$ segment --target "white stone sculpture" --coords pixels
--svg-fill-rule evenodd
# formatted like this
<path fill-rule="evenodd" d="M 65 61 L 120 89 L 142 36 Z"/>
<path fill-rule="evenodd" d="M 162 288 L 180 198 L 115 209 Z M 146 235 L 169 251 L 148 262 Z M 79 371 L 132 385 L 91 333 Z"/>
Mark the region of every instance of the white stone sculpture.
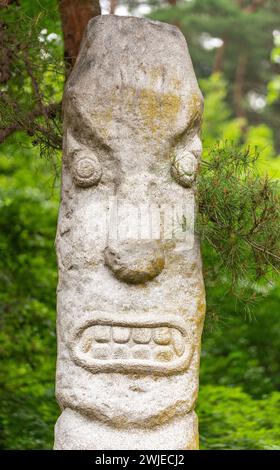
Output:
<path fill-rule="evenodd" d="M 59 271 L 57 329 L 58 333 L 57 398 L 62 411 L 55 428 L 55 449 L 198 449 L 198 425 L 194 407 L 198 392 L 200 341 L 204 318 L 205 298 L 199 244 L 193 233 L 193 218 L 195 214 L 195 180 L 201 152 L 199 135 L 203 103 L 184 37 L 176 27 L 144 19 L 106 15 L 95 18 L 89 22 L 79 56 L 66 86 L 64 98 L 64 138 L 61 201 L 56 241 Z"/>

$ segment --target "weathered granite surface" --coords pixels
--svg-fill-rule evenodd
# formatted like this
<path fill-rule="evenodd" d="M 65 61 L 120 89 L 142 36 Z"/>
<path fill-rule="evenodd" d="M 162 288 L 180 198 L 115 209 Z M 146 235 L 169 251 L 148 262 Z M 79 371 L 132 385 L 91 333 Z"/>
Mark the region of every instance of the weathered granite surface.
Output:
<path fill-rule="evenodd" d="M 182 230 L 185 216 L 170 227 L 170 219 L 161 216 L 169 208 L 188 207 L 188 214 L 195 214 L 195 180 L 201 152 L 199 134 L 203 103 L 184 37 L 175 26 L 137 18 L 106 15 L 90 20 L 76 64 L 66 85 L 64 100 L 64 139 L 61 201 L 56 241 L 59 272 L 57 303 L 58 360 L 57 364 L 56 393 L 62 412 L 55 429 L 55 449 L 196 449 L 198 445 L 198 426 L 194 408 L 198 390 L 200 343 L 205 307 L 205 298 L 199 244 L 191 232 L 192 223 Z"/>

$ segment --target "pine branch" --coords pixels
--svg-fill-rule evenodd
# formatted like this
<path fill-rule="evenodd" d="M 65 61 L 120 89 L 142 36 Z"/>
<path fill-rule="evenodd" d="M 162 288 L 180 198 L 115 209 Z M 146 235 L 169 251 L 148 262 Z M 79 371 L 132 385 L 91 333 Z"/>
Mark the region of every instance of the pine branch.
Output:
<path fill-rule="evenodd" d="M 244 149 L 232 144 L 224 143 L 211 148 L 207 161 L 203 160 L 198 185 L 198 197 L 199 211 L 197 223 L 197 230 L 201 237 L 203 246 L 209 246 L 219 259 L 220 267 L 232 288 L 243 285 L 245 280 L 248 285 L 261 279 L 265 279 L 274 272 L 279 274 L 280 268 L 280 194 L 278 181 L 271 180 L 258 174 L 256 170 L 256 164 L 259 158 L 257 150 Z"/>
<path fill-rule="evenodd" d="M 47 121 L 49 117 L 46 109 L 44 105 L 43 104 L 43 100 L 39 85 L 33 72 L 32 66 L 28 56 L 27 50 L 24 50 L 23 54 L 24 58 L 24 61 L 26 68 L 27 73 L 31 80 L 32 86 L 34 93 L 34 94 L 37 99 L 38 106 L 41 111 L 41 113 L 45 118 Z"/>
<path fill-rule="evenodd" d="M 4 142 L 6 138 L 12 134 L 17 131 L 24 131 L 30 135 L 32 135 L 38 130 L 42 132 L 48 131 L 39 126 L 36 122 L 37 119 L 42 116 L 42 111 L 41 107 L 35 109 L 29 113 L 25 115 L 23 120 L 18 119 L 17 121 L 15 117 L 15 122 L 9 126 L 5 128 L 0 129 L 0 145 Z M 53 103 L 44 107 L 44 114 L 49 118 L 53 117 L 61 108 L 61 103 Z M 58 148 L 59 142 L 56 142 L 54 147 Z"/>

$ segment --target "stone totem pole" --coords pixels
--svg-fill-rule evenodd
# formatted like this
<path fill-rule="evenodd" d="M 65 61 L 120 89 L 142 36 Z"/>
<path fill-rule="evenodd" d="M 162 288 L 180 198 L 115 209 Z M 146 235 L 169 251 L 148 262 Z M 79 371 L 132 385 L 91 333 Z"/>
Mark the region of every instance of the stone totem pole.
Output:
<path fill-rule="evenodd" d="M 192 230 L 195 213 L 195 180 L 201 152 L 199 134 L 203 103 L 184 37 L 176 27 L 144 19 L 106 15 L 95 18 L 89 22 L 78 59 L 66 86 L 64 98 L 64 138 L 61 200 L 56 243 L 59 269 L 58 300 L 58 323 L 57 399 L 62 411 L 55 428 L 55 449 L 198 449 L 198 425 L 194 407 L 197 396 L 201 337 L 205 307 L 205 299 L 199 244 Z"/>

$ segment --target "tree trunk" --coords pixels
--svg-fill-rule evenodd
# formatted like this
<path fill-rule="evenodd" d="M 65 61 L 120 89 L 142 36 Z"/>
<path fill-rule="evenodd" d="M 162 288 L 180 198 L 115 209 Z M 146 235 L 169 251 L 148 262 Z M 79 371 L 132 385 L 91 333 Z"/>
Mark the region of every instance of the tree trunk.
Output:
<path fill-rule="evenodd" d="M 233 93 L 234 93 L 233 99 L 235 111 L 235 113 L 237 117 L 243 117 L 245 116 L 245 112 L 243 107 L 243 103 L 244 85 L 246 71 L 247 63 L 247 56 L 245 53 L 241 53 L 238 59 L 237 67 L 236 72 L 235 78 L 234 89 Z"/>
<path fill-rule="evenodd" d="M 18 4 L 18 0 L 0 0 L 0 7 L 4 7 L 2 8 L 6 7 L 11 4 L 14 3 Z"/>
<path fill-rule="evenodd" d="M 246 54 L 242 53 L 239 56 L 237 64 L 235 79 L 233 94 L 233 100 L 235 112 L 237 117 L 245 117 L 245 111 L 243 107 L 243 101 L 244 85 L 247 63 L 247 58 Z M 213 68 L 212 72 L 221 72 L 222 70 L 225 51 L 227 45 L 227 41 L 225 37 L 223 37 L 223 45 L 217 50 L 214 61 Z M 235 0 L 236 4 L 240 7 L 241 11 L 251 14 L 255 12 L 265 4 L 266 0 L 252 0 L 250 4 L 245 9 L 244 4 L 244 0 Z"/>
<path fill-rule="evenodd" d="M 0 59 L 0 83 L 4 83 L 8 81 L 10 77 L 11 70 L 10 70 L 14 54 L 14 50 L 15 46 L 14 43 L 11 48 L 11 39 L 7 33 L 6 29 L 6 25 L 4 21 L 0 20 L 0 48 L 1 52 Z M 14 3 L 18 6 L 18 0 L 0 0 L 0 8 L 5 8 Z"/>
<path fill-rule="evenodd" d="M 115 12 L 117 5 L 117 0 L 110 0 L 110 14 L 115 14 Z"/>
<path fill-rule="evenodd" d="M 249 13 L 253 13 L 257 11 L 257 10 L 263 6 L 266 1 L 267 0 L 253 0 L 250 5 L 244 10 L 248 12 Z"/>
<path fill-rule="evenodd" d="M 170 6 L 176 6 L 177 4 L 177 0 L 167 0 L 167 4 L 168 2 Z M 176 20 L 177 21 L 173 21 L 172 23 L 173 25 L 178 27 L 180 30 L 180 22 Z"/>
<path fill-rule="evenodd" d="M 64 38 L 64 44 L 66 71 L 66 75 L 68 75 L 74 64 L 78 54 L 83 34 L 88 22 L 92 17 L 100 15 L 101 13 L 100 5 L 98 0 L 59 0 L 59 8 L 61 19 Z"/>
<path fill-rule="evenodd" d="M 223 65 L 224 55 L 225 57 L 226 42 L 227 42 L 225 37 L 222 38 L 223 42 L 222 46 L 217 49 L 216 52 L 213 65 L 212 72 L 213 73 L 218 73 L 222 71 Z"/>

